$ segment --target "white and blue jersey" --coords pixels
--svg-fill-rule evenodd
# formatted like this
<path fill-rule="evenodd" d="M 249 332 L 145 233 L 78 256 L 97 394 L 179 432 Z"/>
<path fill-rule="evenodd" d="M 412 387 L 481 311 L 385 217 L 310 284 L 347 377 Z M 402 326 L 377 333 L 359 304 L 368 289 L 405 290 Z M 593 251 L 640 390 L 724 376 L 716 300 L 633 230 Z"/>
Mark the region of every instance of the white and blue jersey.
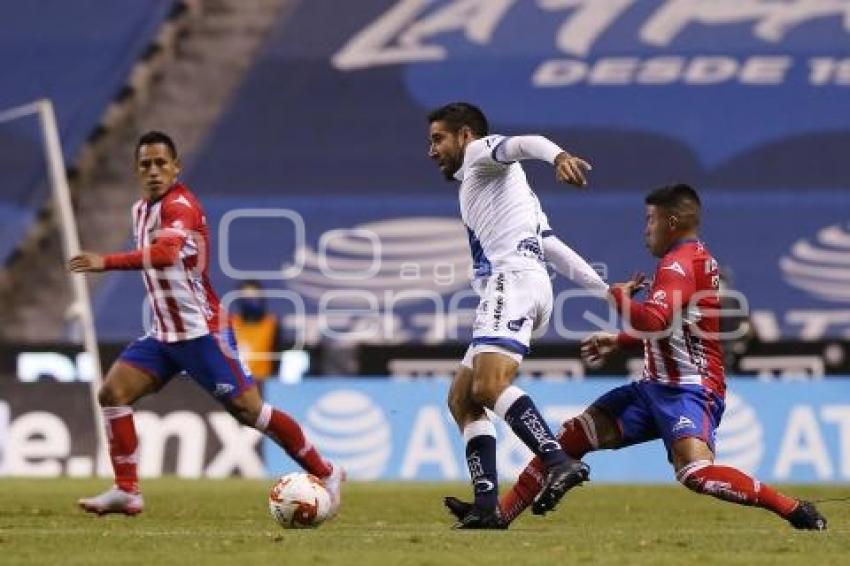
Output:
<path fill-rule="evenodd" d="M 552 288 L 545 265 L 542 236 L 549 228 L 547 220 L 520 164 L 507 158 L 501 144 L 510 139 L 503 136 L 491 135 L 471 142 L 466 148 L 463 164 L 454 176 L 461 182 L 459 193 L 461 215 L 468 232 L 474 267 L 473 287 L 480 297 L 474 324 L 472 345 L 463 363 L 470 366 L 473 353 L 492 349 L 508 353 L 517 360 L 529 352 L 532 332 L 547 326 L 552 308 Z"/>
<path fill-rule="evenodd" d="M 497 272 L 536 270 L 545 271 L 541 234 L 544 229 L 548 229 L 539 201 L 529 185 L 525 174 L 519 162 L 503 162 L 498 160 L 497 149 L 508 137 L 492 135 L 471 142 L 466 149 L 463 164 L 454 176 L 461 181 L 459 193 L 461 216 L 467 229 L 473 260 L 475 277 L 487 277 Z"/>

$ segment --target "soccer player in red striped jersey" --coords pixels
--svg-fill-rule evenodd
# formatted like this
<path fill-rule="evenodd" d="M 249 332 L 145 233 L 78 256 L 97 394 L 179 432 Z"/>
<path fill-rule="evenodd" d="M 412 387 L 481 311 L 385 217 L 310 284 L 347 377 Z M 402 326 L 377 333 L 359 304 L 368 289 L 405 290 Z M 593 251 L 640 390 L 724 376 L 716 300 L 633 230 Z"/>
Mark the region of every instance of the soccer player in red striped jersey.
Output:
<path fill-rule="evenodd" d="M 340 467 L 323 459 L 293 418 L 263 401 L 250 373 L 239 359 L 236 341 L 208 277 L 209 237 L 205 214 L 197 198 L 178 178 L 181 167 L 173 141 L 164 133 L 153 131 L 141 136 L 136 147 L 135 166 L 143 197 L 132 207 L 133 230 L 137 250 L 106 255 L 84 252 L 69 261 L 70 270 L 77 273 L 113 270 L 137 270 L 141 272 L 152 314 L 152 327 L 148 334 L 128 345 L 110 369 L 98 394 L 109 441 L 109 451 L 115 475 L 115 486 L 98 496 L 80 499 L 78 504 L 86 511 L 99 514 L 112 513 L 139 514 L 144 506 L 137 475 L 138 442 L 134 423 L 132 405 L 143 396 L 158 391 L 176 374 L 185 372 L 222 404 L 239 422 L 263 432 L 279 445 L 308 472 L 324 480 L 331 495 L 334 514 L 338 510 L 340 485 L 345 473 Z"/>
<path fill-rule="evenodd" d="M 715 433 L 724 410 L 725 374 L 720 334 L 719 272 L 717 263 L 699 237 L 701 205 L 697 192 L 688 185 L 679 184 L 660 188 L 646 196 L 646 248 L 660 260 L 646 302 L 631 299 L 644 285 L 643 275 L 609 287 L 609 299 L 623 319 L 626 330 L 617 334 L 600 332 L 591 335 L 582 342 L 582 355 L 591 362 L 600 361 L 618 349 L 643 345 L 645 363 L 642 380 L 613 389 L 595 401 L 584 413 L 564 423 L 558 437 L 567 454 L 576 459 L 599 449 L 617 449 L 656 439 L 663 440 L 678 481 L 691 490 L 737 504 L 762 507 L 777 514 L 797 529 L 824 530 L 827 522 L 812 503 L 789 497 L 732 467 L 715 464 Z M 531 504 L 541 485 L 541 464 L 536 458 L 524 469 L 513 489 L 500 500 L 503 519 L 509 523 Z M 458 516 L 469 504 L 454 499 L 446 504 Z"/>

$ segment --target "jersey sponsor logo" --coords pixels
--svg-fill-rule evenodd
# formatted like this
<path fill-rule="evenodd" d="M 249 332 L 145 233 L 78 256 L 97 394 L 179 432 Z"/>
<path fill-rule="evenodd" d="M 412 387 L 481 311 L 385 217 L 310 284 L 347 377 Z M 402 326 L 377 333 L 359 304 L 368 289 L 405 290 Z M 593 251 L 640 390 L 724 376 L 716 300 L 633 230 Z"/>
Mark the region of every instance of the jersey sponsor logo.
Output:
<path fill-rule="evenodd" d="M 786 283 L 816 298 L 837 303 L 850 303 L 850 228 L 835 224 L 821 228 L 813 239 L 802 238 L 796 241 L 787 254 L 780 259 L 779 266 Z"/>
<path fill-rule="evenodd" d="M 668 270 L 677 273 L 683 277 L 686 275 L 685 271 L 681 264 L 677 261 L 675 261 L 668 265 L 660 267 L 663 270 Z"/>
<path fill-rule="evenodd" d="M 544 262 L 544 255 L 541 246 L 540 241 L 538 237 L 530 237 L 524 239 L 517 244 L 517 251 L 520 255 L 533 258 Z"/>

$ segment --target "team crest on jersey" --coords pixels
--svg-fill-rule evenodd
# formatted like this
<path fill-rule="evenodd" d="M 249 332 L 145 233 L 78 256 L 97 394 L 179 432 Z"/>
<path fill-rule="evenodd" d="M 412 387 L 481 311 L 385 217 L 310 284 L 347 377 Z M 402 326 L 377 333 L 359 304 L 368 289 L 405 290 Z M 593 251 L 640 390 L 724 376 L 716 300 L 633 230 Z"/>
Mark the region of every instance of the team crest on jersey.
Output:
<path fill-rule="evenodd" d="M 686 275 L 683 267 L 678 261 L 674 261 L 674 262 L 668 265 L 661 268 L 663 270 L 669 270 L 679 274 L 684 277 Z"/>

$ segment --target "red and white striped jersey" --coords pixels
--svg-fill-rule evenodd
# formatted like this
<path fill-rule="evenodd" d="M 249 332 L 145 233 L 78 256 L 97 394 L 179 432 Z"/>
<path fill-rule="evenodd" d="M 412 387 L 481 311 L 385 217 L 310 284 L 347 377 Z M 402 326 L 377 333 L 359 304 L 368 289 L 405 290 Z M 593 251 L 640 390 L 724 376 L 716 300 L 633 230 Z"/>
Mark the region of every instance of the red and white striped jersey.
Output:
<path fill-rule="evenodd" d="M 644 379 L 670 384 L 699 384 L 721 396 L 725 395 L 725 374 L 722 346 L 719 339 L 720 323 L 719 269 L 716 261 L 700 240 L 688 239 L 676 243 L 659 262 L 647 301 L 640 303 L 623 298 L 622 293 L 615 294 L 615 302 L 631 328 L 639 332 L 644 346 Z"/>
<path fill-rule="evenodd" d="M 219 300 L 210 283 L 208 272 L 210 250 L 208 229 L 204 212 L 199 202 L 186 186 L 178 183 L 173 186 L 162 198 L 154 202 L 139 200 L 132 207 L 134 240 L 138 250 L 150 250 L 158 245 L 168 242 L 176 252 L 176 260 L 162 263 L 154 257 L 143 258 L 142 275 L 152 313 L 151 335 L 164 342 L 174 342 L 193 339 L 219 330 L 220 312 Z"/>

